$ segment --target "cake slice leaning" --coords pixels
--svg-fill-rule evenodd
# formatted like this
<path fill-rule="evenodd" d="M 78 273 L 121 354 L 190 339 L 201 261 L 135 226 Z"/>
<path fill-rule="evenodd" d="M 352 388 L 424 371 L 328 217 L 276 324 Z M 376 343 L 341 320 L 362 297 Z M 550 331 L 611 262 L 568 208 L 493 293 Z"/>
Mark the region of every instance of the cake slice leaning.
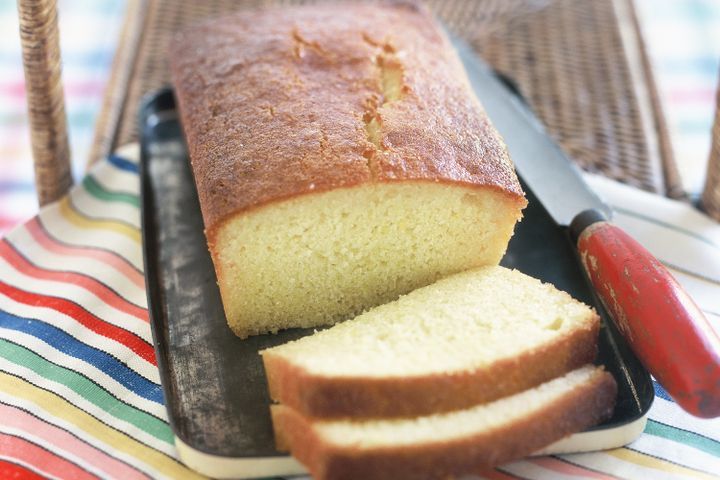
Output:
<path fill-rule="evenodd" d="M 445 478 L 454 475 L 477 473 L 505 462 L 526 456 L 563 437 L 596 424 L 611 416 L 617 390 L 613 377 L 601 368 L 588 365 L 526 391 L 489 403 L 462 410 L 413 418 L 366 420 L 312 420 L 283 405 L 273 405 L 272 415 L 278 449 L 287 449 L 306 466 L 316 480 L 385 480 L 411 480 Z"/>
<path fill-rule="evenodd" d="M 467 271 L 446 278 L 328 329 L 286 344 L 261 351 L 271 398 L 308 416 L 321 418 L 414 416 L 458 409 L 490 401 L 528 389 L 593 361 L 596 355 L 599 319 L 595 311 L 550 285 L 516 271 L 494 266 Z"/>

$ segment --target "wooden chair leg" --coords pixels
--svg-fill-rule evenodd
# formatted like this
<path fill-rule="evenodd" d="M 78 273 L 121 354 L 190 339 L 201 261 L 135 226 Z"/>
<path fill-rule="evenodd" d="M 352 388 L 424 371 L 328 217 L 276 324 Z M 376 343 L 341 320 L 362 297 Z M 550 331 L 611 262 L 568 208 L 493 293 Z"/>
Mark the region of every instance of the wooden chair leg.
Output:
<path fill-rule="evenodd" d="M 18 0 L 18 7 L 22 48 L 35 175 L 35 180 L 39 204 L 43 205 L 58 199 L 67 192 L 72 184 L 70 157 L 61 75 L 61 63 L 56 0 Z"/>
<path fill-rule="evenodd" d="M 715 118 L 712 133 L 712 143 L 710 155 L 708 162 L 706 182 L 702 198 L 702 203 L 703 207 L 708 214 L 716 220 L 720 222 L 720 81 L 716 97 L 716 103 Z"/>

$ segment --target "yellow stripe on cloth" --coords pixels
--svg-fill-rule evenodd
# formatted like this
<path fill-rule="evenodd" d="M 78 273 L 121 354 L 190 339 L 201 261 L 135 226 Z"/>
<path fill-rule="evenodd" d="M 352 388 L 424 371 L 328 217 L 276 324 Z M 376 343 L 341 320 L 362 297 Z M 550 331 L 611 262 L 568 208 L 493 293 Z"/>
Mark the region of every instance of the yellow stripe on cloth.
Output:
<path fill-rule="evenodd" d="M 37 387 L 19 378 L 0 371 L 0 390 L 11 396 L 36 404 L 53 416 L 63 419 L 108 445 L 112 445 L 115 450 L 121 451 L 169 477 L 181 479 L 200 479 L 204 478 L 186 467 L 174 459 L 158 451 L 143 444 L 121 432 L 114 429 L 104 424 L 86 412 L 73 405 L 61 397 Z"/>
<path fill-rule="evenodd" d="M 120 234 L 124 235 L 137 243 L 141 242 L 141 235 L 140 230 L 129 225 L 110 220 L 98 219 L 89 218 L 80 214 L 72 208 L 69 202 L 69 196 L 65 196 L 59 203 L 59 211 L 67 221 L 80 228 L 87 229 L 91 229 L 110 230 Z"/>
<path fill-rule="evenodd" d="M 627 462 L 668 473 L 687 476 L 705 480 L 717 480 L 717 477 L 709 474 L 673 463 L 650 455 L 625 448 L 620 448 L 603 452 Z"/>

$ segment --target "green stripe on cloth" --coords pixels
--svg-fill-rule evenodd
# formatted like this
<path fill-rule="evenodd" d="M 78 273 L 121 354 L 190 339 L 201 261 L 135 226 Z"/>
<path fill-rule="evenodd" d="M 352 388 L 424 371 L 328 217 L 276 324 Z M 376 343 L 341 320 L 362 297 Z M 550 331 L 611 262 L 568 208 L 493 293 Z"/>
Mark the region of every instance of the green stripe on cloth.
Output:
<path fill-rule="evenodd" d="M 160 440 L 170 444 L 174 444 L 174 437 L 167 423 L 156 417 L 123 402 L 86 377 L 74 371 L 52 363 L 29 349 L 4 339 L 0 339 L 0 356 L 14 363 L 24 366 L 46 379 L 60 383 L 113 416 L 130 424 Z"/>
<path fill-rule="evenodd" d="M 661 437 L 686 444 L 713 455 L 720 457 L 720 442 L 693 432 L 681 429 L 650 419 L 649 419 L 646 426 L 645 433 Z"/>
<path fill-rule="evenodd" d="M 87 175 L 84 179 L 82 183 L 88 193 L 100 200 L 107 201 L 112 201 L 123 202 L 139 208 L 139 199 L 137 195 L 135 195 L 123 192 L 115 192 L 107 190 L 94 179 L 91 175 Z"/>

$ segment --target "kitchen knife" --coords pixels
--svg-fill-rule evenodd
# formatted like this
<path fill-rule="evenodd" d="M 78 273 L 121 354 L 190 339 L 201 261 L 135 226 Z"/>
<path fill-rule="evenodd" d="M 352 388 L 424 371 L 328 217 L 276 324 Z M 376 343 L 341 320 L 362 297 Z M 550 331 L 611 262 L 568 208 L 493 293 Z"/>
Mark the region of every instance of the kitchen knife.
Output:
<path fill-rule="evenodd" d="M 663 265 L 648 251 L 617 226 L 610 222 L 612 212 L 586 185 L 578 169 L 561 151 L 517 94 L 474 54 L 470 47 L 460 42 L 454 42 L 468 74 L 472 87 L 494 125 L 502 136 L 519 173 L 558 224 L 567 227 L 577 248 L 582 265 L 603 304 L 639 359 L 682 408 L 697 416 L 708 418 L 720 416 L 720 339 L 698 307 Z"/>

